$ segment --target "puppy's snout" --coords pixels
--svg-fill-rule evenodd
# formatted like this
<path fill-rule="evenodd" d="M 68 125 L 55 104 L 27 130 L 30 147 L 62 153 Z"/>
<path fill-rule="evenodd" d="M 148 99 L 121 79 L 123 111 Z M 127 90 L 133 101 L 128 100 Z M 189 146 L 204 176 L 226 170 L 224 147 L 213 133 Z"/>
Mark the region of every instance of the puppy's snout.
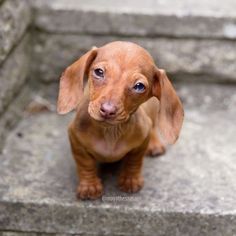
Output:
<path fill-rule="evenodd" d="M 103 104 L 102 102 L 100 109 L 100 113 L 103 118 L 111 118 L 115 117 L 115 116 L 117 112 L 117 107 L 111 102 L 104 102 Z"/>

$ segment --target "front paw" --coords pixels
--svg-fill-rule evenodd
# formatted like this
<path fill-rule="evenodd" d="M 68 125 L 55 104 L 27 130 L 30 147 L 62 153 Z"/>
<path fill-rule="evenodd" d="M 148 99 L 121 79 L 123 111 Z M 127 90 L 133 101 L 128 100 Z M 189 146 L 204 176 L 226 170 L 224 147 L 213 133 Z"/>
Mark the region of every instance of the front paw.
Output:
<path fill-rule="evenodd" d="M 98 179 L 99 180 L 89 181 L 80 181 L 79 185 L 77 189 L 77 196 L 78 198 L 83 200 L 88 199 L 94 199 L 92 200 L 102 197 L 103 187 L 100 180 Z"/>
<path fill-rule="evenodd" d="M 146 152 L 146 155 L 152 157 L 156 157 L 161 155 L 165 153 L 165 149 L 164 145 L 163 145 L 158 142 L 154 143 L 156 142 L 150 142 L 148 148 Z"/>
<path fill-rule="evenodd" d="M 125 192 L 132 193 L 139 191 L 143 186 L 144 182 L 143 178 L 140 176 L 137 177 L 133 176 L 122 176 L 119 178 L 118 185 L 120 190 Z"/>

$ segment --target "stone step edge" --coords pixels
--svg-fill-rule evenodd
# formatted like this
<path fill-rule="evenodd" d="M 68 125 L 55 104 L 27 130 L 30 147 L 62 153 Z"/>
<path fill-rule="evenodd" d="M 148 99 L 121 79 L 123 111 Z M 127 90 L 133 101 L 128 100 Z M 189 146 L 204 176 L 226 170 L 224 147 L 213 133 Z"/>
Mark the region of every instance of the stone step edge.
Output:
<path fill-rule="evenodd" d="M 70 234 L 81 234 L 79 233 L 93 234 L 102 231 L 103 227 L 106 227 L 106 232 L 113 232 L 113 228 L 109 228 L 109 225 L 105 222 L 111 218 L 111 211 L 113 211 L 113 216 L 116 220 L 116 215 L 125 216 L 124 219 L 128 216 L 130 211 L 132 211 L 132 216 L 136 210 L 136 216 L 142 218 L 144 222 L 143 223 L 149 226 L 149 220 L 154 217 L 159 221 L 164 219 L 170 222 L 175 218 L 175 224 L 179 225 L 184 224 L 189 221 L 190 222 L 194 221 L 193 230 L 199 230 L 203 227 L 207 227 L 213 231 L 218 230 L 221 232 L 225 230 L 229 224 L 235 225 L 236 221 L 236 216 L 235 212 L 229 213 L 217 213 L 185 212 L 159 211 L 142 209 L 122 208 L 117 207 L 109 208 L 109 219 L 105 220 L 107 207 L 100 208 L 99 206 L 83 207 L 73 204 L 68 204 L 64 203 L 64 205 L 55 203 L 38 203 L 36 204 L 32 202 L 8 202 L 0 201 L 0 206 L 1 212 L 5 212 L 5 213 L 0 222 L 0 232 L 3 231 L 33 232 L 38 233 L 59 234 L 63 233 Z M 85 226 L 79 218 L 83 218 L 83 216 L 87 210 L 89 210 L 88 217 L 96 214 L 96 219 L 92 218 L 92 219 L 97 221 L 94 224 L 102 218 L 103 218 L 103 222 L 98 228 L 94 227 L 96 231 L 88 231 L 89 224 Z M 77 214 L 77 218 L 75 218 L 69 223 L 77 226 L 71 228 L 68 224 L 62 225 L 61 222 L 62 218 L 52 217 L 65 211 L 67 212 L 66 216 L 68 219 L 74 215 L 76 208 Z M 118 224 L 113 222 L 111 227 L 115 226 L 121 229 L 124 222 L 118 220 Z M 114 235 L 118 235 L 123 234 L 120 232 L 114 232 Z M 39 219 L 43 219 L 42 223 L 38 223 Z M 222 217 L 224 222 L 228 224 L 222 224 Z M 176 226 L 170 224 L 170 228 L 171 228 Z M 168 232 L 168 229 L 163 229 Z M 221 224 L 218 223 L 220 219 Z M 135 222 L 138 219 L 134 219 Z"/>

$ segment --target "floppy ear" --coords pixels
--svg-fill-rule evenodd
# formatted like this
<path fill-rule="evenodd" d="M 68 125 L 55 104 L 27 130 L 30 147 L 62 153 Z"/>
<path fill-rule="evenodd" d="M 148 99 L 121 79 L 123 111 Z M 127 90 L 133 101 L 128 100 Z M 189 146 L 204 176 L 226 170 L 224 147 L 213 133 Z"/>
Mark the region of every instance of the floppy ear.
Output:
<path fill-rule="evenodd" d="M 165 140 L 168 144 L 173 144 L 177 139 L 179 135 L 182 126 L 184 114 L 183 108 L 180 100 L 177 95 L 175 91 L 164 70 L 156 69 L 156 71 L 153 82 L 153 95 L 157 97 L 160 103 L 159 117 L 158 122 L 159 131 Z"/>
<path fill-rule="evenodd" d="M 85 54 L 78 60 L 68 67 L 62 75 L 60 79 L 59 93 L 58 97 L 57 106 L 57 110 L 59 114 L 64 114 L 69 112 L 75 108 L 78 104 L 79 103 L 79 99 L 83 96 L 83 81 L 85 76 L 88 72 L 90 66 L 92 62 L 95 58 L 97 54 L 97 48 L 93 47 L 90 51 Z"/>

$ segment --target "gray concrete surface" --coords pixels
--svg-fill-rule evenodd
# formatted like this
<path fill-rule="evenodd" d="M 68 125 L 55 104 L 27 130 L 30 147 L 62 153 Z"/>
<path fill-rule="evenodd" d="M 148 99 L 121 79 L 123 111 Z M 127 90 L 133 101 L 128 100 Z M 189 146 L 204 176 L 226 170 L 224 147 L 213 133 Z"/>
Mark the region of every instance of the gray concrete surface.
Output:
<path fill-rule="evenodd" d="M 36 1 L 32 1 L 35 10 L 34 19 L 35 26 L 41 30 L 51 32 L 80 33 L 84 33 L 116 35 L 161 36 L 208 38 L 226 38 L 231 39 L 236 38 L 236 15 L 235 11 L 236 5 L 235 1 L 231 0 L 225 0 L 223 5 L 219 0 L 206 1 L 202 0 L 198 1 L 190 0 L 185 0 L 181 1 L 175 0 L 156 0 L 136 1 L 132 0 L 112 1 L 102 0 L 98 1 L 94 0 L 85 1 L 79 0 L 56 0 L 52 1 L 42 0 Z"/>
<path fill-rule="evenodd" d="M 9 136 L 2 155 L 0 169 L 0 227 L 1 231 L 31 232 L 94 235 L 186 235 L 197 236 L 201 235 L 214 236 L 220 235 L 229 236 L 236 234 L 236 181 L 235 177 L 236 165 L 235 159 L 236 155 L 235 140 L 236 127 L 235 118 L 236 112 L 235 108 L 236 102 L 235 87 L 212 84 L 177 84 L 178 91 L 185 105 L 186 116 L 183 129 L 178 143 L 169 149 L 166 155 L 156 159 L 146 158 L 144 168 L 145 186 L 141 192 L 133 195 L 125 194 L 117 190 L 115 174 L 117 170 L 115 165 L 103 166 L 102 176 L 105 188 L 105 193 L 102 199 L 94 201 L 80 201 L 75 199 L 75 190 L 77 181 L 75 166 L 71 156 L 66 131 L 66 127 L 73 114 L 66 116 L 61 116 L 51 113 L 44 113 L 24 119 L 20 124 Z M 51 90 L 55 93 L 56 89 Z"/>
<path fill-rule="evenodd" d="M 0 80 L 1 84 L 0 89 L 0 116 L 4 111 L 4 110 L 7 106 L 12 100 L 14 96 L 21 88 L 25 82 L 29 71 L 29 44 L 30 40 L 29 35 L 25 35 L 25 36 L 21 41 L 18 46 L 14 49 L 8 57 L 0 67 Z"/>
<path fill-rule="evenodd" d="M 236 58 L 236 41 L 216 40 L 177 39 L 171 38 L 149 38 L 127 37 L 98 36 L 86 35 L 64 34 L 53 34 L 39 33 L 34 36 L 34 46 L 33 48 L 34 58 L 32 66 L 32 73 L 36 78 L 40 77 L 45 81 L 49 81 L 58 80 L 61 74 L 69 64 L 80 57 L 84 53 L 88 51 L 94 45 L 99 47 L 111 41 L 120 40 L 131 41 L 139 44 L 147 49 L 151 54 L 159 66 L 165 69 L 170 73 L 175 74 L 198 75 L 200 74 L 211 75 L 212 80 L 216 80 L 216 78 L 222 81 L 229 80 L 236 81 L 236 68 L 235 64 Z M 204 78 L 199 76 L 199 79 Z"/>
<path fill-rule="evenodd" d="M 71 234 L 59 234 L 57 233 L 53 234 L 41 233 L 29 232 L 25 233 L 27 232 L 8 231 L 2 232 L 4 231 L 0 232 L 0 236 L 71 236 Z M 76 236 L 84 236 L 84 234 L 75 234 L 77 235 L 73 235 Z M 92 236 L 94 235 L 90 235 L 88 236 Z"/>
<path fill-rule="evenodd" d="M 0 61 L 0 66 L 14 46 L 18 44 L 18 42 L 23 36 L 25 32 L 31 21 L 31 13 L 30 8 L 26 1 L 25 0 L 21 1 L 17 0 L 8 0 L 3 2 L 0 6 Z"/>

